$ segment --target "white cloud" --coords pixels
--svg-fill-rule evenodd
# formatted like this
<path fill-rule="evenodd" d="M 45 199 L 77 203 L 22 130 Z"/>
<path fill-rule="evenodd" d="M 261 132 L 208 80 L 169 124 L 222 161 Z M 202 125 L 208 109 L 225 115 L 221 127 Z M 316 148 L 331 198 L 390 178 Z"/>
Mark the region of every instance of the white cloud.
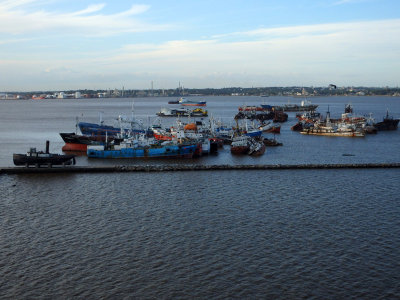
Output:
<path fill-rule="evenodd" d="M 82 15 L 89 14 L 95 12 L 97 12 L 101 10 L 105 7 L 105 4 L 98 4 L 94 5 L 91 5 L 86 8 L 86 9 L 69 14 L 72 16 Z"/>
<path fill-rule="evenodd" d="M 61 78 L 67 82 L 83 85 L 89 84 L 91 79 L 103 82 L 106 88 L 122 85 L 131 88 L 146 88 L 150 79 L 163 83 L 163 87 L 175 87 L 178 80 L 185 81 L 186 87 L 219 87 L 237 85 L 243 86 L 288 85 L 326 85 L 332 82 L 343 85 L 386 85 L 395 86 L 399 84 L 400 72 L 400 39 L 400 18 L 395 20 L 310 25 L 276 28 L 267 28 L 221 36 L 206 40 L 180 40 L 150 44 L 131 44 L 115 50 L 113 56 L 108 53 L 92 55 L 86 54 L 85 58 L 76 58 L 69 60 L 61 59 L 57 61 L 37 60 L 33 63 L 17 62 L 3 62 L 1 71 L 8 75 L 19 69 L 18 79 L 26 72 L 30 75 L 49 69 L 51 77 L 43 77 L 47 84 Z M 65 73 L 65 69 L 72 70 Z"/>
<path fill-rule="evenodd" d="M 43 2 L 32 0 L 9 0 L 0 2 L 0 33 L 19 35 L 25 34 L 38 35 L 45 33 L 56 33 L 80 35 L 92 35 L 96 36 L 109 35 L 131 32 L 143 32 L 159 30 L 165 30 L 169 26 L 144 23 L 132 17 L 143 13 L 151 8 L 147 5 L 133 5 L 127 10 L 122 12 L 111 14 L 99 13 L 105 9 L 105 4 L 90 5 L 85 9 L 69 13 L 52 11 L 36 8 Z M 35 5 L 36 10 L 30 6 Z"/>
<path fill-rule="evenodd" d="M 319 81 L 324 80 L 329 81 L 338 77 L 355 80 L 361 84 L 368 76 L 370 81 L 396 81 L 400 74 L 400 40 L 395 37 L 400 36 L 400 19 L 381 21 L 325 24 L 264 29 L 233 34 L 230 39 L 222 38 L 218 39 L 194 41 L 171 41 L 167 43 L 148 45 L 132 45 L 124 47 L 121 53 L 103 61 L 114 71 L 123 66 L 129 66 L 133 69 L 167 75 L 171 74 L 182 77 L 191 76 L 206 77 L 212 74 L 219 73 L 221 78 L 230 74 L 241 74 L 249 78 L 260 78 L 268 74 L 300 80 Z M 232 41 L 232 36 L 241 37 L 240 41 Z"/>
<path fill-rule="evenodd" d="M 383 32 L 390 31 L 398 32 L 400 27 L 400 19 L 392 19 L 388 20 L 368 21 L 352 22 L 332 23 L 308 25 L 304 25 L 270 28 L 264 28 L 243 32 L 238 32 L 222 35 L 217 35 L 212 37 L 221 39 L 228 38 L 251 38 L 264 40 L 269 39 L 284 39 L 302 36 L 324 36 L 332 34 L 348 35 L 349 36 L 353 35 L 362 36 L 379 31 Z M 371 43 L 376 42 L 372 40 Z"/>
<path fill-rule="evenodd" d="M 200 59 L 227 61 L 235 59 L 239 62 L 243 60 L 254 60 L 256 56 L 261 61 L 269 60 L 265 54 L 274 55 L 290 60 L 297 58 L 290 55 L 301 54 L 309 61 L 323 57 L 329 54 L 333 57 L 346 55 L 362 58 L 366 55 L 379 57 L 384 52 L 389 54 L 399 51 L 400 42 L 396 37 L 400 35 L 400 19 L 395 20 L 349 23 L 321 24 L 316 25 L 287 27 L 267 29 L 262 29 L 246 32 L 231 34 L 240 38 L 241 41 L 224 40 L 224 38 L 214 38 L 210 40 L 190 41 L 171 41 L 163 44 L 131 45 L 124 47 L 119 58 L 124 61 L 129 58 L 136 60 L 145 58 L 150 59 L 171 59 L 182 60 L 189 59 L 193 61 Z"/>

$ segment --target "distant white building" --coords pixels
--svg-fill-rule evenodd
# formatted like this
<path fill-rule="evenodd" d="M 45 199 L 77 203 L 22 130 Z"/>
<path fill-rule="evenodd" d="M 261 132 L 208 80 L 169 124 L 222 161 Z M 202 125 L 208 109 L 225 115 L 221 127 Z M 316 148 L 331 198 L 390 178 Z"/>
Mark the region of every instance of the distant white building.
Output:
<path fill-rule="evenodd" d="M 66 96 L 64 92 L 59 92 L 57 96 L 57 98 L 62 99 L 66 98 Z"/>
<path fill-rule="evenodd" d="M 82 97 L 80 92 L 76 91 L 78 92 L 75 92 L 75 98 L 78 99 Z"/>

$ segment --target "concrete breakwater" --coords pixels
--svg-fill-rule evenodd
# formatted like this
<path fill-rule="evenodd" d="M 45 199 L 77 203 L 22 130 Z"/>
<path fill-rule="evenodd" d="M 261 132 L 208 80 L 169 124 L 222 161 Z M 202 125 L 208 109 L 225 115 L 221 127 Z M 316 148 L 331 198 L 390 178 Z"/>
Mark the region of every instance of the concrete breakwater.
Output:
<path fill-rule="evenodd" d="M 161 172 L 184 171 L 202 171 L 225 170 L 285 170 L 308 169 L 360 169 L 383 168 L 400 168 L 400 163 L 365 163 L 361 164 L 295 164 L 257 165 L 177 165 L 159 166 L 152 165 L 126 166 L 122 165 L 108 166 L 72 166 L 62 167 L 42 168 L 10 167 L 0 168 L 0 174 L 34 174 L 57 173 L 102 173 L 125 172 Z"/>

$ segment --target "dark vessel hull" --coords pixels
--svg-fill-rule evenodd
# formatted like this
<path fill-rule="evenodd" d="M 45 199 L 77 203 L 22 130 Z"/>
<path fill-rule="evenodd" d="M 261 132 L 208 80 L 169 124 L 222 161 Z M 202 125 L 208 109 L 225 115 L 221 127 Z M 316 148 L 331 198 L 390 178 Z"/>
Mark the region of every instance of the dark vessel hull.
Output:
<path fill-rule="evenodd" d="M 68 165 L 75 164 L 75 155 L 48 154 L 47 156 L 43 156 L 39 153 L 32 153 L 32 155 L 26 154 L 13 154 L 13 161 L 16 166 L 24 166 L 28 167 L 31 165 L 38 167 L 42 165 L 48 166 L 59 165 Z"/>
<path fill-rule="evenodd" d="M 255 156 L 260 156 L 264 154 L 266 149 L 266 146 L 263 142 L 260 148 L 260 149 L 257 150 L 250 153 L 250 155 Z"/>
<path fill-rule="evenodd" d="M 279 105 L 274 106 L 262 104 L 261 106 L 264 110 L 269 111 L 278 111 L 293 112 L 297 112 L 314 111 L 317 109 L 318 105 L 294 105 L 286 104 L 288 105 L 278 106 Z"/>
<path fill-rule="evenodd" d="M 104 145 L 104 144 L 106 140 L 106 136 L 100 135 L 98 136 L 94 135 L 92 136 L 78 135 L 74 133 L 60 133 L 60 135 L 66 144 L 62 147 L 62 151 L 77 151 L 86 152 L 87 150 L 87 146 L 90 145 Z M 107 137 L 108 142 L 121 140 L 117 138 L 112 136 L 111 137 Z"/>
<path fill-rule="evenodd" d="M 79 122 L 78 125 L 80 130 L 83 135 L 91 136 L 114 137 L 121 133 L 121 128 L 115 127 L 108 125 L 99 124 L 83 122 Z M 134 133 L 144 133 L 144 130 L 134 129 L 124 129 L 124 131 L 130 131 Z"/>
<path fill-rule="evenodd" d="M 297 123 L 291 127 L 291 130 L 294 131 L 302 131 L 303 129 L 303 124 L 300 122 Z"/>
<path fill-rule="evenodd" d="M 279 142 L 278 143 L 275 139 L 271 139 L 265 138 L 264 137 L 263 142 L 266 146 L 282 146 L 283 144 Z"/>
<path fill-rule="evenodd" d="M 74 133 L 60 133 L 60 135 L 66 144 L 67 143 L 74 143 L 90 145 L 97 144 L 103 144 L 105 141 L 105 136 L 92 136 L 78 135 Z"/>
<path fill-rule="evenodd" d="M 234 147 L 231 147 L 231 153 L 234 154 L 247 154 L 249 150 L 249 147 L 247 146 L 238 146 Z"/>
<path fill-rule="evenodd" d="M 382 131 L 395 130 L 398 128 L 398 124 L 400 120 L 398 119 L 385 119 L 381 122 L 377 122 L 379 123 L 374 124 L 374 126 L 378 131 Z"/>
<path fill-rule="evenodd" d="M 75 155 L 70 154 L 70 155 L 55 154 L 49 153 L 49 148 L 50 142 L 46 141 L 46 152 L 40 151 L 36 151 L 36 148 L 31 148 L 27 154 L 13 154 L 13 161 L 16 166 L 24 166 L 28 167 L 32 165 L 39 167 L 42 165 L 46 165 L 47 167 L 51 167 L 54 165 L 68 165 L 75 164 Z"/>

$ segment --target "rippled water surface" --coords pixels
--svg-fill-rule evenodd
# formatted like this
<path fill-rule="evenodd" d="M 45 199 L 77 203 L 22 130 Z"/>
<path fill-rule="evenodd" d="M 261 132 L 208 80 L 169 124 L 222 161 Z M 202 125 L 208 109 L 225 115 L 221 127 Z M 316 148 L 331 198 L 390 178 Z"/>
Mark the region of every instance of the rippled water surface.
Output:
<path fill-rule="evenodd" d="M 13 299 L 297 299 L 400 299 L 400 169 L 346 169 L 342 170 L 202 171 L 190 172 L 24 175 L 0 175 L 0 298 Z M 86 121 L 98 121 L 98 111 L 103 111 L 105 120 L 124 112 L 130 114 L 131 99 L 114 100 L 0 101 L 0 166 L 12 166 L 12 152 L 23 152 L 30 147 L 44 148 L 45 139 L 50 139 L 52 152 L 59 152 L 63 144 L 58 132 L 74 131 L 76 114 Z M 231 156 L 228 147 L 216 155 L 182 162 L 194 164 L 385 162 L 400 162 L 400 131 L 381 133 L 361 139 L 305 137 L 289 130 L 295 119 L 293 113 L 277 138 L 284 146 L 270 149 L 260 158 Z M 360 113 L 373 112 L 377 119 L 382 118 L 388 108 L 394 117 L 400 117 L 399 98 L 338 98 L 312 99 L 324 111 L 329 107 L 333 115 L 339 115 L 349 99 Z M 239 104 L 260 104 L 260 98 L 212 97 L 207 100 L 208 109 L 226 120 L 231 119 Z M 165 105 L 167 99 L 135 100 L 136 113 L 146 122 L 147 115 Z M 180 160 L 110 161 L 92 161 L 81 155 L 78 160 L 79 165 L 106 164 L 181 164 Z M 269 97 L 267 101 L 285 103 L 287 99 Z M 342 156 L 344 152 L 355 156 Z"/>
<path fill-rule="evenodd" d="M 109 298 L 121 299 L 152 298 L 255 298 L 394 299 L 400 295 L 400 253 L 399 190 L 400 172 L 396 170 L 298 170 L 294 171 L 237 171 L 68 175 L 18 175 L 0 177 L 2 199 L 0 203 L 1 241 L 0 295 L 10 298 L 69 298 L 76 297 L 88 299 Z"/>

